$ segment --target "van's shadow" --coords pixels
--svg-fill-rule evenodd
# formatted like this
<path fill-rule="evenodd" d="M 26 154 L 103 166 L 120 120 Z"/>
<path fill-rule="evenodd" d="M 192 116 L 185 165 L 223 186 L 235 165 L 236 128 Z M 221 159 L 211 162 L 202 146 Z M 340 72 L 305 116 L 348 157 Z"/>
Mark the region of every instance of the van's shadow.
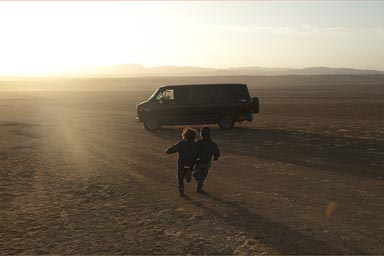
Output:
<path fill-rule="evenodd" d="M 264 129 L 258 129 L 246 127 L 238 127 L 231 130 L 221 130 L 212 126 L 213 137 L 221 149 L 223 155 L 230 154 L 253 157 L 274 161 L 292 164 L 305 167 L 316 168 L 332 171 L 342 172 L 363 177 L 375 178 L 384 174 L 383 170 L 382 155 L 384 151 L 384 146 L 383 142 L 376 140 L 364 139 L 324 134 L 319 134 L 308 132 L 292 130 Z M 167 141 L 171 144 L 178 140 L 183 127 L 175 126 L 177 127 L 165 127 L 153 133 L 155 136 Z M 200 126 L 191 126 L 198 130 Z"/>
<path fill-rule="evenodd" d="M 322 241 L 316 239 L 308 235 L 295 230 L 285 225 L 272 220 L 254 212 L 253 212 L 236 202 L 226 201 L 207 192 L 203 192 L 202 196 L 206 197 L 209 201 L 225 210 L 220 212 L 207 206 L 206 203 L 202 203 L 190 197 L 185 197 L 186 200 L 196 207 L 202 209 L 205 213 L 221 220 L 238 230 L 245 233 L 247 237 L 258 241 L 281 254 L 286 255 L 292 254 L 301 255 L 313 255 L 314 253 L 318 255 L 331 255 L 348 253 L 349 254 L 369 254 L 362 250 L 343 244 L 342 245 L 348 252 L 342 251 Z"/>

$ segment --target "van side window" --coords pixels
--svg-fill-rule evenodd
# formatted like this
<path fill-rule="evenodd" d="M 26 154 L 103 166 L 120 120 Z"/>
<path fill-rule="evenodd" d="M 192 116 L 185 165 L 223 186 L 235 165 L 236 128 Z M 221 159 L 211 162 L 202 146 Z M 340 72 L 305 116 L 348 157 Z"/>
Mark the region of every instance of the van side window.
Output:
<path fill-rule="evenodd" d="M 212 88 L 207 86 L 200 86 L 198 87 L 190 88 L 189 95 L 190 100 L 197 103 L 206 103 L 210 102 L 212 95 Z"/>
<path fill-rule="evenodd" d="M 230 103 L 241 102 L 246 101 L 250 99 L 249 94 L 246 87 L 244 86 L 217 86 L 219 87 L 214 87 L 214 89 L 212 97 L 215 103 L 216 102 L 225 102 Z"/>
<path fill-rule="evenodd" d="M 180 103 L 188 103 L 186 102 L 190 101 L 190 90 L 187 86 L 187 88 L 179 87 L 181 88 L 175 88 L 174 93 L 175 100 Z"/>
<path fill-rule="evenodd" d="M 175 99 L 174 96 L 174 90 L 172 89 L 167 89 L 163 91 L 158 94 L 156 98 L 157 101 L 171 101 Z"/>
<path fill-rule="evenodd" d="M 250 98 L 247 88 L 243 86 L 239 86 L 237 87 L 232 87 L 231 89 L 231 93 L 236 100 L 249 100 Z"/>
<path fill-rule="evenodd" d="M 225 102 L 230 102 L 234 100 L 234 95 L 231 93 L 233 93 L 230 89 L 229 87 L 219 86 L 221 87 L 214 87 L 214 88 L 213 92 L 212 97 L 214 101 Z"/>

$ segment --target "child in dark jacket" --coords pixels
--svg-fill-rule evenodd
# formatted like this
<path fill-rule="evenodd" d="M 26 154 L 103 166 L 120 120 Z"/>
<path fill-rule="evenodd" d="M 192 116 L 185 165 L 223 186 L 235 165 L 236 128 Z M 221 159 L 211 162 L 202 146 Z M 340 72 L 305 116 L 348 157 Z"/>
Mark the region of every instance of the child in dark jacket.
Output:
<path fill-rule="evenodd" d="M 181 197 L 184 195 L 184 177 L 188 183 L 191 181 L 191 172 L 197 158 L 198 152 L 198 148 L 195 142 L 196 134 L 197 134 L 195 130 L 191 128 L 185 128 L 182 133 L 182 138 L 179 142 L 172 146 L 166 149 L 166 154 L 176 153 L 176 151 L 179 155 L 178 160 L 178 173 L 177 171 L 178 189 Z"/>
<path fill-rule="evenodd" d="M 214 161 L 218 160 L 220 156 L 220 152 L 217 144 L 212 141 L 210 128 L 205 126 L 201 128 L 200 133 L 201 138 L 196 143 L 198 147 L 199 152 L 194 175 L 193 175 L 197 182 L 196 191 L 200 193 L 203 192 L 202 188 L 205 180 L 208 174 L 208 171 L 211 166 L 212 157 Z"/>

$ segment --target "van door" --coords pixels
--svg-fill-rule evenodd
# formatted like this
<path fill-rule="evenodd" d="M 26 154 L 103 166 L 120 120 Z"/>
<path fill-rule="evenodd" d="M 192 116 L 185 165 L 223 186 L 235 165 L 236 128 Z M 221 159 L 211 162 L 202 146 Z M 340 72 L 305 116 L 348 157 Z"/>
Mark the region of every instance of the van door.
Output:
<path fill-rule="evenodd" d="M 182 86 L 178 87 L 175 87 L 174 90 L 175 103 L 173 111 L 174 111 L 175 115 L 175 117 L 173 121 L 179 123 L 186 123 L 190 122 L 192 113 L 191 112 L 191 102 L 190 91 L 190 87 L 186 86 Z"/>
<path fill-rule="evenodd" d="M 231 98 L 232 98 L 229 91 L 228 90 L 226 85 L 218 85 L 213 87 L 213 89 L 211 101 L 212 101 L 211 112 L 212 116 L 217 120 L 222 114 L 226 114 L 231 112 Z"/>
<path fill-rule="evenodd" d="M 154 100 L 154 104 L 156 105 L 153 106 L 152 115 L 153 115 L 160 119 L 162 123 L 166 123 L 171 122 L 176 118 L 175 104 L 176 105 L 174 89 L 170 88 L 165 88 L 159 91 Z"/>
<path fill-rule="evenodd" d="M 212 100 L 213 86 L 191 86 L 190 95 L 191 106 L 190 109 L 190 115 L 193 122 L 206 122 L 210 121 L 215 120 L 214 110 L 212 104 Z"/>
<path fill-rule="evenodd" d="M 155 99 L 155 106 L 153 111 L 160 120 L 165 124 L 170 123 L 170 124 L 179 123 L 183 123 L 190 122 L 191 118 L 191 113 L 190 108 L 191 102 L 189 90 L 189 87 L 183 86 L 178 87 L 165 88 L 159 92 Z"/>

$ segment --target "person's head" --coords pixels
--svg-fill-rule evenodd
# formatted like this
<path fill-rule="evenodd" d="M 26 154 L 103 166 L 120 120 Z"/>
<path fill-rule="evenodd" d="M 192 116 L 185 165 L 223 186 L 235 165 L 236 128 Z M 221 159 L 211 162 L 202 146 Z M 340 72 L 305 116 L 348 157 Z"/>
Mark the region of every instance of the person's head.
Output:
<path fill-rule="evenodd" d="M 195 130 L 191 128 L 185 128 L 185 130 L 184 128 L 182 132 L 181 136 L 182 134 L 182 139 L 187 141 L 188 142 L 193 142 L 195 140 L 196 136 L 196 134 L 197 134 Z"/>
<path fill-rule="evenodd" d="M 211 132 L 209 127 L 205 126 L 203 126 L 200 130 L 200 136 L 204 139 L 211 139 Z"/>

